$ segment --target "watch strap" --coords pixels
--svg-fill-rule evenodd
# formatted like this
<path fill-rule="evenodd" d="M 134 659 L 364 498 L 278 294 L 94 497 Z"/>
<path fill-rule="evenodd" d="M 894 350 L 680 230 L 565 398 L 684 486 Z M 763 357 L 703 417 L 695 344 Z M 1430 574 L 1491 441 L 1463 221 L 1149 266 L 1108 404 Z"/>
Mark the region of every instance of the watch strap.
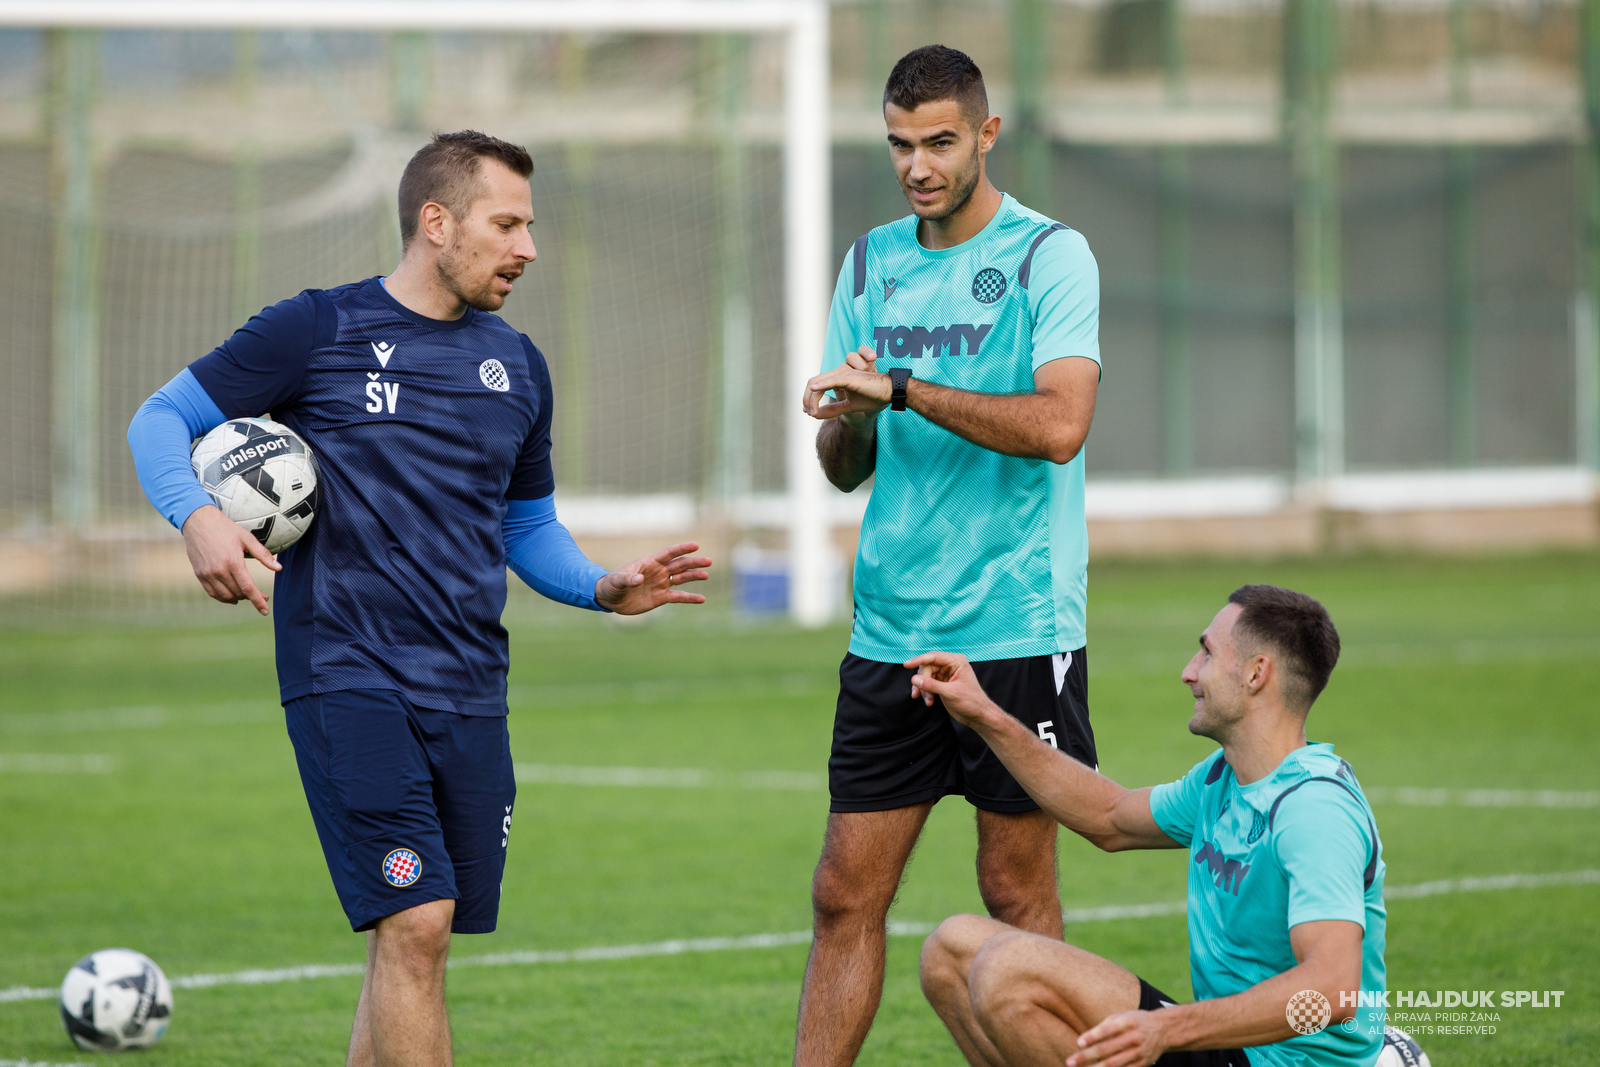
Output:
<path fill-rule="evenodd" d="M 891 368 L 889 372 L 892 387 L 890 407 L 892 411 L 906 411 L 907 389 L 907 384 L 912 375 L 910 368 Z"/>

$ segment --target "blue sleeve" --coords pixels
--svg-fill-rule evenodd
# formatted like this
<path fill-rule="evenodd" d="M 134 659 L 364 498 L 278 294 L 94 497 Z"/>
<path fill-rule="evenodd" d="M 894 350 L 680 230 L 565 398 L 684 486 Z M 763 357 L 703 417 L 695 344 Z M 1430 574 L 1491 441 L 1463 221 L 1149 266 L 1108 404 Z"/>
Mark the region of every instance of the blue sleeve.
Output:
<path fill-rule="evenodd" d="M 1032 320 L 1032 370 L 1056 359 L 1078 356 L 1100 363 L 1098 327 L 1100 292 L 1098 266 L 1085 238 L 1077 231 L 1068 229 L 1045 238 L 1034 254 L 1027 293 Z"/>
<path fill-rule="evenodd" d="M 1288 882 L 1288 926 L 1319 920 L 1345 920 L 1366 927 L 1365 873 L 1373 848 L 1366 811 L 1349 791 L 1336 783 L 1311 781 L 1284 799 L 1273 820 L 1271 846 Z"/>
<path fill-rule="evenodd" d="M 861 337 L 855 312 L 854 295 L 856 258 L 853 254 L 846 257 L 838 278 L 828 318 L 821 371 L 826 372 L 844 363 L 847 354 L 872 341 L 870 337 Z M 865 266 L 863 255 L 861 265 Z"/>
<path fill-rule="evenodd" d="M 553 494 L 539 499 L 509 499 L 502 530 L 508 565 L 525 583 L 545 597 L 559 602 L 592 610 L 606 610 L 595 601 L 593 593 L 597 581 L 607 573 L 607 569 L 588 560 L 575 543 L 567 530 L 557 519 Z"/>
<path fill-rule="evenodd" d="M 193 472 L 189 454 L 193 440 L 226 421 L 224 414 L 187 368 L 140 406 L 129 427 L 127 437 L 141 486 L 150 502 L 173 526 L 181 530 L 185 521 L 198 508 L 214 503 Z"/>
<path fill-rule="evenodd" d="M 533 427 L 527 438 L 514 468 L 506 495 L 510 501 L 533 501 L 552 496 L 555 486 L 551 456 L 552 442 L 553 393 L 547 364 L 542 354 L 525 335 L 520 335 L 530 370 L 536 381 L 538 406 Z"/>
<path fill-rule="evenodd" d="M 265 308 L 210 353 L 189 366 L 195 378 L 226 417 L 257 417 L 285 408 L 296 399 L 311 352 L 336 340 L 338 313 L 323 290 L 306 290 L 297 296 Z"/>
<path fill-rule="evenodd" d="M 1191 843 L 1197 822 L 1205 780 L 1215 760 L 1220 760 L 1223 756 L 1219 752 L 1197 763 L 1182 779 L 1153 787 L 1149 798 L 1152 816 L 1162 831 L 1175 842 L 1187 848 Z"/>

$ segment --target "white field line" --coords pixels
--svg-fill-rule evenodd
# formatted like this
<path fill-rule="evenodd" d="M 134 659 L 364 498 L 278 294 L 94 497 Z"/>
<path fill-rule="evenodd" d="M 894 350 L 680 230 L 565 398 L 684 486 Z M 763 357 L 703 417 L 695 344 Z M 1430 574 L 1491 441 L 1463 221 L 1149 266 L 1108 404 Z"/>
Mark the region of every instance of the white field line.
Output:
<path fill-rule="evenodd" d="M 1484 877 L 1471 877 L 1434 881 L 1386 889 L 1385 899 L 1408 899 L 1447 894 L 1569 885 L 1600 884 L 1600 870 L 1544 874 L 1518 874 Z"/>
<path fill-rule="evenodd" d="M 715 788 L 771 789 L 821 792 L 826 790 L 826 777 L 819 772 L 775 771 L 727 772 L 690 768 L 596 767 L 518 763 L 514 765 L 518 783 L 532 783 L 616 787 Z"/>
<path fill-rule="evenodd" d="M 147 706 L 49 712 L 34 712 L 0 715 L 0 735 L 34 735 L 64 733 L 94 733 L 126 729 L 153 729 L 169 726 L 205 726 L 260 722 L 268 719 L 275 709 L 274 705 L 263 702 L 235 702 L 184 708 L 170 708 L 162 706 Z"/>
<path fill-rule="evenodd" d="M 810 943 L 811 930 L 741 936 L 686 939 L 563 950 L 516 951 L 450 958 L 448 967 L 459 968 L 601 961 L 737 950 L 770 948 Z M 1600 884 L 1600 868 L 1571 872 L 1473 877 L 1387 887 L 1385 899 L 1405 899 L 1468 892 L 1539 888 L 1551 886 Z M 361 976 L 365 969 L 362 963 L 349 963 L 178 976 L 170 981 L 174 988 L 187 989 L 237 984 L 271 984 L 326 977 Z M 1068 924 L 1174 915 L 1187 912 L 1184 900 L 1133 905 L 1063 910 L 1063 918 Z M 18 986 L 0 990 L 0 1002 L 51 999 L 59 994 L 56 988 Z M 891 920 L 887 927 L 890 936 L 925 936 L 936 927 L 932 923 Z"/>
<path fill-rule="evenodd" d="M 731 788 L 821 791 L 826 789 L 826 776 L 819 772 L 779 771 L 728 772 L 693 768 L 650 768 L 615 766 L 608 767 L 519 763 L 514 766 L 519 783 L 607 787 L 694 788 Z M 1515 807 L 1576 808 L 1600 807 L 1600 791 L 1577 791 L 1395 787 L 1376 787 L 1364 790 L 1370 803 L 1414 806 Z"/>
<path fill-rule="evenodd" d="M 0 773 L 44 773 L 48 774 L 79 773 L 104 774 L 116 769 L 116 758 L 110 755 L 96 754 L 0 753 Z"/>
<path fill-rule="evenodd" d="M 1579 791 L 1423 788 L 1407 787 L 1375 787 L 1364 791 L 1370 803 L 1415 806 L 1514 807 L 1577 808 L 1600 807 L 1600 791 Z"/>
<path fill-rule="evenodd" d="M 1063 919 L 1067 924 L 1163 916 L 1186 913 L 1186 901 L 1170 901 L 1133 905 L 1110 906 L 1063 910 Z"/>
<path fill-rule="evenodd" d="M 18 1060 L 12 1059 L 0 1059 L 0 1067 L 89 1067 L 89 1065 L 81 1062 L 75 1061 L 71 1063 L 55 1063 L 43 1061 L 33 1061 L 25 1059 Z"/>

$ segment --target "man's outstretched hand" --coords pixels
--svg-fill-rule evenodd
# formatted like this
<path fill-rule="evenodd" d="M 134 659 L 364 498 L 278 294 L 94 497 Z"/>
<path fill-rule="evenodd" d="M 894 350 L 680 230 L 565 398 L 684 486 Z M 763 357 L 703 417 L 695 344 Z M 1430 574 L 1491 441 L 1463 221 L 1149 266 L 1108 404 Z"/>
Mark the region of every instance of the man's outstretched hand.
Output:
<path fill-rule="evenodd" d="M 925 653 L 903 664 L 918 671 L 912 678 L 912 699 L 920 698 L 930 707 L 935 696 L 939 697 L 947 712 L 964 724 L 977 728 L 990 713 L 1006 716 L 988 697 L 976 678 L 971 665 L 965 656 L 958 653 L 936 651 Z"/>
<path fill-rule="evenodd" d="M 687 582 L 707 580 L 707 569 L 714 563 L 710 558 L 686 555 L 699 549 L 697 543 L 684 543 L 672 546 L 652 556 L 639 559 L 619 570 L 604 575 L 596 582 L 595 599 L 603 607 L 617 614 L 628 615 L 641 614 L 667 603 L 704 603 L 704 595 L 681 591 L 678 587 Z"/>
<path fill-rule="evenodd" d="M 281 565 L 251 533 L 239 527 L 212 504 L 195 510 L 184 523 L 182 528 L 187 554 L 196 576 L 206 593 L 226 605 L 249 600 L 262 615 L 269 614 L 268 597 L 259 590 L 246 568 L 245 559 L 252 556 L 272 571 L 281 570 Z"/>

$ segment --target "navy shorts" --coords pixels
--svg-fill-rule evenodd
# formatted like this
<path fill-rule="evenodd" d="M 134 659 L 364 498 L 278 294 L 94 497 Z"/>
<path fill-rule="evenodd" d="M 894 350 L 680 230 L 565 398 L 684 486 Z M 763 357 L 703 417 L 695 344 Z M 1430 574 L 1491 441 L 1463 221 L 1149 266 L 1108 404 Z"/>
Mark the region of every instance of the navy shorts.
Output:
<path fill-rule="evenodd" d="M 829 767 L 831 813 L 891 810 L 957 794 L 979 809 L 999 813 L 1026 813 L 1039 808 L 977 733 L 952 719 L 937 699 L 931 707 L 910 696 L 913 671 L 895 663 L 878 662 L 847 654 L 840 668 L 840 682 Z M 1097 767 L 1098 758 L 1087 703 L 1086 648 L 1069 653 L 971 663 L 976 677 L 990 698 L 1047 742 L 1089 766 Z"/>
<path fill-rule="evenodd" d="M 379 919 L 433 900 L 455 899 L 453 933 L 486 933 L 494 931 L 516 788 L 505 717 L 473 716 L 416 707 L 397 691 L 362 689 L 305 696 L 285 704 L 287 724 L 313 819 L 338 896 L 354 931 L 370 930 Z"/>
<path fill-rule="evenodd" d="M 1251 1067 L 1250 1060 L 1244 1049 L 1230 1049 L 1193 1051 L 1170 1051 L 1162 1054 L 1155 1062 L 1154 1067 Z M 1177 1002 L 1141 978 L 1139 1011 L 1154 1011 L 1177 1006 Z"/>

